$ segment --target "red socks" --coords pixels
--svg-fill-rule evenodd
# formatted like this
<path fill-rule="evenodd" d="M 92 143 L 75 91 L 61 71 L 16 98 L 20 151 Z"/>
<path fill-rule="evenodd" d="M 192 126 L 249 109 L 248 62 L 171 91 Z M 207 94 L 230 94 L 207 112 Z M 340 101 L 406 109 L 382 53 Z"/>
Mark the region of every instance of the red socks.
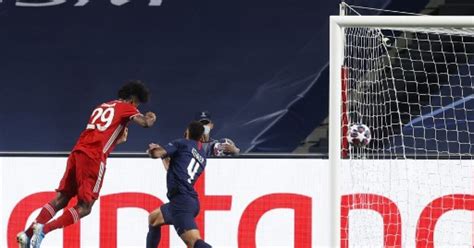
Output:
<path fill-rule="evenodd" d="M 39 214 L 35 220 L 36 223 L 44 224 L 46 223 L 53 218 L 56 213 L 56 212 L 52 206 L 48 203 L 44 205 Z M 30 225 L 30 226 L 25 232 L 28 237 L 31 237 L 33 233 L 33 224 Z"/>
<path fill-rule="evenodd" d="M 64 210 L 63 214 L 61 216 L 54 220 L 49 222 L 44 226 L 43 230 L 44 234 L 48 234 L 47 233 L 56 229 L 65 227 L 73 224 L 79 221 L 80 217 L 79 214 L 75 208 L 69 208 L 71 209 Z"/>

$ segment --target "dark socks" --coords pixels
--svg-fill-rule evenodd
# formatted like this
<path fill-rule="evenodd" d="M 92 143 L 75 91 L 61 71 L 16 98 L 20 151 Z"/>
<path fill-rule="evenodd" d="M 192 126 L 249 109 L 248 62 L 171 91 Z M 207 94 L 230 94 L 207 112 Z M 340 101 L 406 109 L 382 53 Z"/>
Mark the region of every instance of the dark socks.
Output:
<path fill-rule="evenodd" d="M 212 248 L 212 246 L 211 246 L 202 240 L 200 240 L 202 239 L 198 240 L 194 243 L 194 247 L 192 248 Z"/>
<path fill-rule="evenodd" d="M 161 226 L 153 226 L 149 225 L 149 230 L 147 235 L 146 244 L 146 248 L 157 248 L 161 238 Z"/>

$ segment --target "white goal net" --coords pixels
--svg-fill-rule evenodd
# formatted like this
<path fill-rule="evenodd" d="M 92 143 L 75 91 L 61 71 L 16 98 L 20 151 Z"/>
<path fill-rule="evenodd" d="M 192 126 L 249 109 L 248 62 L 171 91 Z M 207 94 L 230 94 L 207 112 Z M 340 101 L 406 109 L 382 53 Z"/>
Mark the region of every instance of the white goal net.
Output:
<path fill-rule="evenodd" d="M 337 159 L 341 172 L 338 184 L 341 191 L 341 247 L 381 247 L 472 247 L 474 232 L 473 212 L 474 206 L 474 31 L 471 27 L 474 21 L 464 27 L 458 23 L 452 27 L 443 23 L 442 28 L 423 23 L 415 24 L 424 18 L 433 21 L 433 17 L 382 16 L 369 25 L 339 25 L 341 34 L 337 42 L 331 41 L 332 46 L 341 46 L 340 72 L 339 121 L 341 126 L 338 138 L 340 148 Z M 351 145 L 350 126 L 364 124 L 370 129 L 371 139 L 368 145 Z M 376 25 L 384 18 L 415 20 L 395 25 Z"/>

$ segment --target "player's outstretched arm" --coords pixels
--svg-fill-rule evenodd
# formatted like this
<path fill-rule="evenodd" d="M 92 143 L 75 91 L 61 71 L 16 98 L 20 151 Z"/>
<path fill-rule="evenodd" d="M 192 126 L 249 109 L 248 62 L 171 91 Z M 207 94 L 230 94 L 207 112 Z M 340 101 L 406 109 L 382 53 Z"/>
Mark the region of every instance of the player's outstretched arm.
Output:
<path fill-rule="evenodd" d="M 156 119 L 156 115 L 152 112 L 148 112 L 144 115 L 140 115 L 134 116 L 132 120 L 137 124 L 145 128 L 150 127 L 155 123 Z"/>
<path fill-rule="evenodd" d="M 150 156 L 150 157 L 155 159 L 158 158 L 162 158 L 166 157 L 167 153 L 166 150 L 157 144 L 153 143 L 151 143 L 150 145 L 149 143 L 149 148 L 147 151 Z"/>
<path fill-rule="evenodd" d="M 170 169 L 169 168 L 170 163 L 170 159 L 169 157 L 165 157 L 167 156 L 167 152 L 162 147 L 157 144 L 153 143 L 149 144 L 149 149 L 147 149 L 147 153 L 151 156 L 150 157 L 155 159 L 158 158 L 162 158 L 162 162 L 165 169 L 166 170 Z"/>

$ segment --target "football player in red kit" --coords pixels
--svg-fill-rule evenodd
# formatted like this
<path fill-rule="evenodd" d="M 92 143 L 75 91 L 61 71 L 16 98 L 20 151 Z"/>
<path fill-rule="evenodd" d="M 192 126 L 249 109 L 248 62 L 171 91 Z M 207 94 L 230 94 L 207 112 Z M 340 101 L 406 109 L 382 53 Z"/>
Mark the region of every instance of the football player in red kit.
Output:
<path fill-rule="evenodd" d="M 45 235 L 51 231 L 71 225 L 90 213 L 94 203 L 98 198 L 106 168 L 106 159 L 116 145 L 126 141 L 128 133 L 127 124 L 131 121 L 145 128 L 153 125 L 156 119 L 155 113 L 147 112 L 144 116 L 137 108 L 140 103 L 147 103 L 150 93 L 141 81 L 128 81 L 118 92 L 118 99 L 101 104 L 93 110 L 85 129 L 80 136 L 68 158 L 66 170 L 57 189 L 56 197 L 44 205 L 34 223 L 26 230 L 16 235 L 20 247 L 30 247 L 30 239 L 32 247 L 39 247 Z M 63 211 L 63 214 L 56 219 L 51 220 L 58 211 L 66 207 L 70 200 L 75 195 L 78 199 L 78 204 L 72 208 Z"/>

